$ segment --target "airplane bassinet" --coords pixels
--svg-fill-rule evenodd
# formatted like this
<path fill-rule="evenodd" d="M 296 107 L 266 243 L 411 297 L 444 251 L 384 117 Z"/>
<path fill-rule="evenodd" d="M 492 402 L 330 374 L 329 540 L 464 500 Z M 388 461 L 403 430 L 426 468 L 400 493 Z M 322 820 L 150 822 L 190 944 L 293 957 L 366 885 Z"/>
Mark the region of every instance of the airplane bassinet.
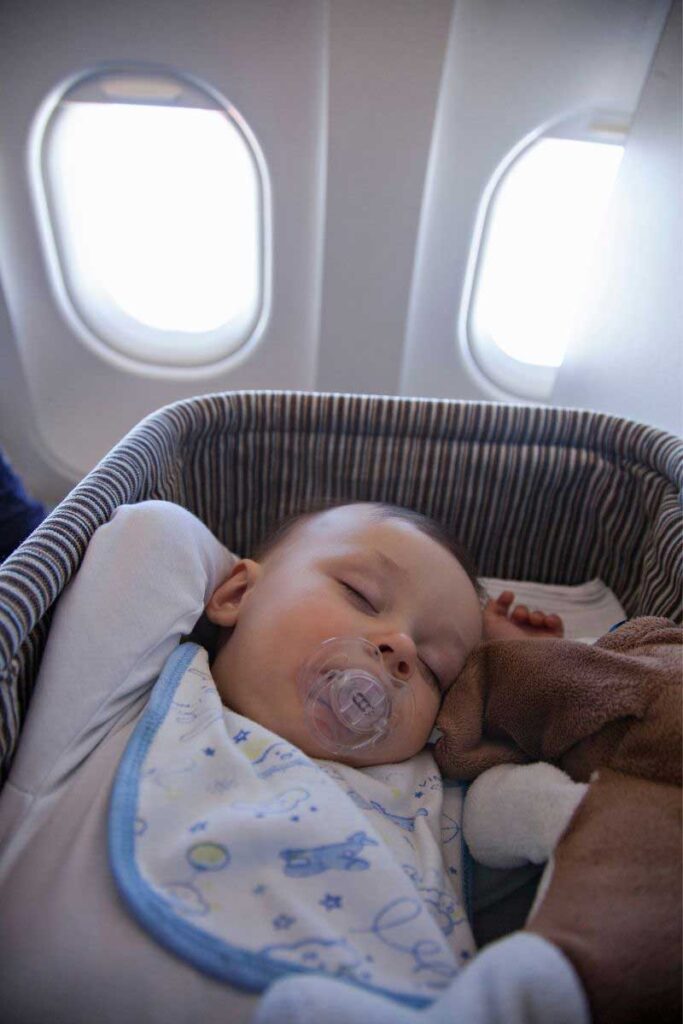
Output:
<path fill-rule="evenodd" d="M 6 777 L 33 688 L 56 599 L 78 568 L 92 533 L 121 505 L 155 498 L 176 502 L 196 514 L 230 549 L 247 556 L 273 521 L 317 498 L 379 500 L 413 507 L 443 521 L 471 550 L 484 576 L 574 585 L 599 576 L 614 592 L 629 615 L 664 615 L 680 622 L 683 573 L 681 554 L 683 442 L 654 428 L 598 413 L 551 408 L 390 397 L 255 391 L 213 394 L 178 402 L 149 415 L 113 448 L 0 567 L 0 686 L 2 778 Z"/>

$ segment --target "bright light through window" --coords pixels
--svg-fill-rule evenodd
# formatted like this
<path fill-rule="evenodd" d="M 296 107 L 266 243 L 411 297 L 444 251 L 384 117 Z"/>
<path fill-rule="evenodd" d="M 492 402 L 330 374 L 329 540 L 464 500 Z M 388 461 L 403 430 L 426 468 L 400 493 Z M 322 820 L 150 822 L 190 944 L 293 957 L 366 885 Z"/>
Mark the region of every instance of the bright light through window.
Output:
<path fill-rule="evenodd" d="M 262 213 L 260 182 L 253 155 L 241 132 L 222 109 L 109 102 L 66 101 L 59 106 L 49 142 L 47 167 L 63 269 L 72 297 L 92 328 L 128 354 L 160 362 L 200 363 L 214 359 L 227 351 L 236 347 L 253 324 L 261 302 Z"/>
<path fill-rule="evenodd" d="M 472 326 L 477 345 L 490 341 L 515 360 L 538 366 L 557 367 L 562 363 L 568 339 L 567 325 L 571 323 L 583 286 L 583 276 L 591 258 L 598 231 L 623 153 L 623 146 L 555 138 L 545 138 L 529 148 L 511 167 L 496 193 L 475 291 Z"/>

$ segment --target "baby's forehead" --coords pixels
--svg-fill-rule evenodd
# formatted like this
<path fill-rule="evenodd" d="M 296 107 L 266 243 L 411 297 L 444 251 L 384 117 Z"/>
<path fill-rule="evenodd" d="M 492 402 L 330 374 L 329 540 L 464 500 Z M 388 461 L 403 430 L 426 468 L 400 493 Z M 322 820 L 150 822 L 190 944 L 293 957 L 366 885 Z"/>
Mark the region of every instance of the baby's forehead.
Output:
<path fill-rule="evenodd" d="M 297 524 L 290 538 L 290 553 L 297 562 L 347 560 L 356 565 L 379 567 L 387 580 L 392 580 L 417 603 L 429 602 L 430 621 L 440 622 L 444 635 L 454 629 L 456 624 L 448 613 L 441 624 L 444 606 L 458 610 L 458 622 L 465 630 L 464 644 L 469 647 L 478 641 L 482 618 L 480 602 L 472 582 L 456 556 L 412 522 L 395 517 L 383 515 L 377 507 L 369 503 L 339 507 L 309 516 Z"/>
<path fill-rule="evenodd" d="M 444 569 L 450 575 L 454 570 L 459 576 L 463 571 L 458 559 L 435 539 L 426 534 L 413 522 L 382 513 L 382 509 L 369 503 L 342 506 L 313 515 L 301 523 L 297 538 L 298 553 L 315 558 L 334 554 L 360 557 L 376 564 L 397 568 L 396 562 L 402 562 L 401 576 L 408 577 L 406 569 L 412 567 L 412 571 L 428 571 L 429 564 L 439 572 Z"/>
<path fill-rule="evenodd" d="M 308 518 L 308 525 L 312 528 L 319 530 L 334 531 L 345 530 L 362 529 L 373 523 L 377 523 L 381 517 L 377 505 L 363 502 L 341 506 L 315 513 Z"/>
<path fill-rule="evenodd" d="M 415 532 L 416 528 L 413 524 L 381 514 L 377 507 L 371 503 L 361 503 L 342 506 L 311 515 L 301 523 L 301 535 L 311 540 L 323 537 L 345 540 L 352 538 L 360 544 L 371 544 L 375 535 L 387 529 L 393 530 L 400 529 Z"/>

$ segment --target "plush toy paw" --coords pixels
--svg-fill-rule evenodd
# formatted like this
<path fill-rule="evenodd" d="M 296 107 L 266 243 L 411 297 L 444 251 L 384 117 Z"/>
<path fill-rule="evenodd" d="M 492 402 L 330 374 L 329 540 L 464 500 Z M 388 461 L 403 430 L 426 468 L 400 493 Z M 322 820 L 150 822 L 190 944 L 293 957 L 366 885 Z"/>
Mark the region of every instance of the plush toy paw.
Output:
<path fill-rule="evenodd" d="M 475 860 L 491 868 L 513 868 L 529 863 L 541 864 L 547 861 L 585 793 L 588 786 L 573 781 L 565 772 L 544 761 L 527 765 L 501 765 L 484 771 L 468 789 L 463 812 L 463 833 L 469 849 Z"/>

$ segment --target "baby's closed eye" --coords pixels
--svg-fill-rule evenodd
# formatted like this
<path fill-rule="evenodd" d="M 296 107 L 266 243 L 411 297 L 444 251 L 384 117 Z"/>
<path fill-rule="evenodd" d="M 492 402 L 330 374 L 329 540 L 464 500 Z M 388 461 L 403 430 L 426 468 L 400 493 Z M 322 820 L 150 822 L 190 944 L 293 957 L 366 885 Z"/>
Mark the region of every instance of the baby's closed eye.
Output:
<path fill-rule="evenodd" d="M 356 603 L 375 614 L 379 611 L 364 593 L 342 579 L 340 583 L 350 595 Z"/>

